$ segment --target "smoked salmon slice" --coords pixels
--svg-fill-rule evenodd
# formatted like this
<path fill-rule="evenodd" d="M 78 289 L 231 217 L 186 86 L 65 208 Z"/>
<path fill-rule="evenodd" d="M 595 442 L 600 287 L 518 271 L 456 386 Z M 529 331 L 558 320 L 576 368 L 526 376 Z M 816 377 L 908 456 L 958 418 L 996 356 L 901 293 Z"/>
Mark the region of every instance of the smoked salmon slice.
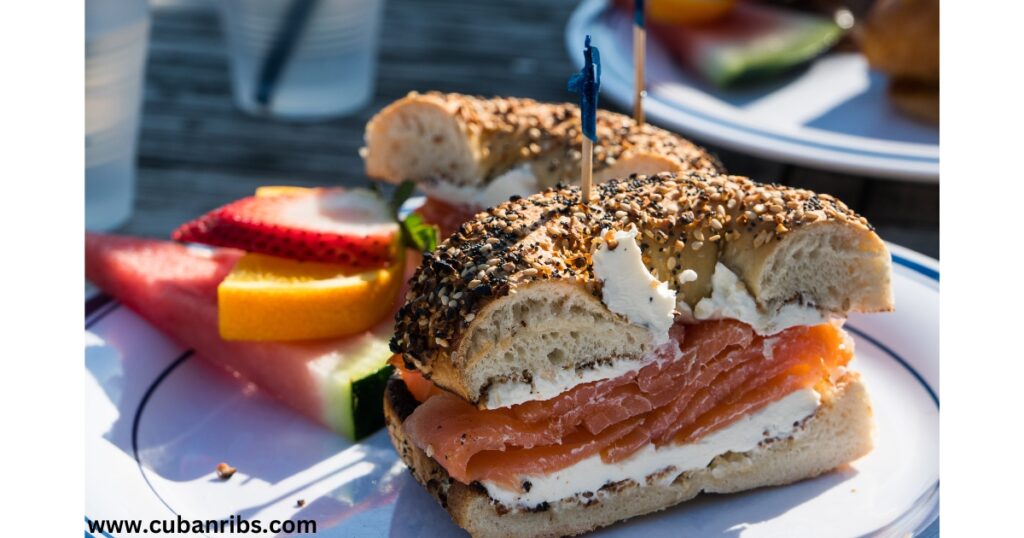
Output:
<path fill-rule="evenodd" d="M 510 489 L 521 489 L 520 477 L 557 471 L 598 453 L 607 464 L 624 460 L 652 441 L 657 445 L 692 442 L 770 404 L 793 391 L 829 382 L 834 371 L 852 358 L 853 344 L 842 329 L 832 324 L 794 327 L 767 338 L 756 334 L 749 326 L 735 320 L 714 320 L 690 325 L 676 324 L 671 331 L 672 342 L 659 349 L 657 359 L 643 367 L 613 379 L 581 384 L 549 400 L 528 402 L 506 408 L 482 410 L 443 390 L 424 388 L 425 380 L 408 373 L 421 403 L 403 424 L 412 441 L 438 461 L 454 479 L 467 484 L 486 479 Z"/>

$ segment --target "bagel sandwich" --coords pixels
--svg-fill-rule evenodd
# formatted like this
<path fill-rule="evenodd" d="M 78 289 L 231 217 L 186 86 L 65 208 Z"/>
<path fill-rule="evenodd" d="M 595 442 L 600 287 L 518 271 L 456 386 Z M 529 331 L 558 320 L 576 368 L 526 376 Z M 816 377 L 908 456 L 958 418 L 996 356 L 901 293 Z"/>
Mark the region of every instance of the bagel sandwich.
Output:
<path fill-rule="evenodd" d="M 804 480 L 846 464 L 871 451 L 873 425 L 870 401 L 860 376 L 848 368 L 854 344 L 841 326 L 848 313 L 892 311 L 891 262 L 887 248 L 865 219 L 831 196 L 729 176 L 686 172 L 634 176 L 597 185 L 595 197 L 583 205 L 578 187 L 554 189 L 505 202 L 480 213 L 426 256 L 414 275 L 391 342 L 397 372 L 388 382 L 383 405 L 390 438 L 404 462 L 458 524 L 474 536 L 562 536 L 579 534 L 684 502 L 703 492 L 728 493 Z"/>
<path fill-rule="evenodd" d="M 579 108 L 572 104 L 543 103 L 521 98 L 486 98 L 450 93 L 412 93 L 384 108 L 367 123 L 364 147 L 361 151 L 368 177 L 393 183 L 412 179 L 427 196 L 427 202 L 419 211 L 427 221 L 437 224 L 445 237 L 479 211 L 506 201 L 513 195 L 527 196 L 559 184 L 567 185 L 579 183 L 582 139 Z M 598 109 L 593 169 L 595 182 L 628 175 L 697 170 L 721 172 L 723 168 L 714 156 L 678 135 L 647 124 L 639 125 L 629 116 Z"/>

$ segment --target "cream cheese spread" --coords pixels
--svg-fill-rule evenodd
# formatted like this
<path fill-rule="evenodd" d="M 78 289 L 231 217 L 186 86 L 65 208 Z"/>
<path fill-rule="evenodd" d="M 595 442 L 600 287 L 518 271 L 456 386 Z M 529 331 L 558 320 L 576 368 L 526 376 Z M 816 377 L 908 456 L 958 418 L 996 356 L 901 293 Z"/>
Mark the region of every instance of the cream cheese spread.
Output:
<path fill-rule="evenodd" d="M 594 275 L 602 284 L 602 300 L 609 310 L 621 315 L 633 323 L 647 328 L 651 331 L 654 343 L 658 345 L 669 341 L 669 330 L 673 324 L 676 294 L 668 285 L 653 276 L 643 263 L 640 248 L 636 241 L 637 230 L 632 227 L 629 231 L 611 231 L 612 240 L 617 243 L 616 248 L 610 248 L 607 242 L 599 244 L 592 256 Z M 607 229 L 601 232 L 602 238 L 610 233 Z"/>
<path fill-rule="evenodd" d="M 420 186 L 432 197 L 474 209 L 480 209 L 492 207 L 507 201 L 514 195 L 525 197 L 534 194 L 540 190 L 537 179 L 533 173 L 530 163 L 524 163 L 496 177 L 492 181 L 482 186 L 459 186 L 446 182 L 437 182 L 433 184 L 425 184 Z"/>
<path fill-rule="evenodd" d="M 830 320 L 814 307 L 797 304 L 786 304 L 775 312 L 764 312 L 758 306 L 755 300 L 739 277 L 719 261 L 712 276 L 712 296 L 701 299 L 693 308 L 693 315 L 696 320 L 719 319 L 735 319 L 750 325 L 758 334 L 765 335 L 775 334 L 787 328 L 806 325 L 816 325 Z"/>

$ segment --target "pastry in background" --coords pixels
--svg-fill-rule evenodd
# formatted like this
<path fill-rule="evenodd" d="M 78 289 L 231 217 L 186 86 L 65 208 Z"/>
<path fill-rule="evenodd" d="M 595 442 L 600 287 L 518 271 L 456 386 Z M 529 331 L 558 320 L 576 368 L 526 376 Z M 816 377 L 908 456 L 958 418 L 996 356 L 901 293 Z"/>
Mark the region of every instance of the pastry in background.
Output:
<path fill-rule="evenodd" d="M 856 34 L 861 48 L 872 67 L 885 73 L 890 77 L 889 94 L 895 105 L 910 116 L 937 124 L 939 120 L 939 0 L 880 0 L 874 6 Z"/>

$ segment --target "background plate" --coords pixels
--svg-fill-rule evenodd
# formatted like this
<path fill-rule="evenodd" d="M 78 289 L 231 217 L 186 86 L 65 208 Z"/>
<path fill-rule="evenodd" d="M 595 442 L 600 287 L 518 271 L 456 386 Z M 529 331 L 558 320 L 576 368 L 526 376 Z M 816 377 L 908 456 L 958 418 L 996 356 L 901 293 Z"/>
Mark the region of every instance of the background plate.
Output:
<path fill-rule="evenodd" d="M 253 387 L 218 370 L 169 339 L 119 303 L 101 295 L 86 302 L 85 393 L 86 519 L 222 519 L 236 513 L 250 520 L 316 519 L 320 536 L 464 536 L 398 460 L 383 429 L 360 443 L 350 443 L 279 405 Z M 891 314 L 852 317 L 847 325 L 857 340 L 853 368 L 863 373 L 872 398 L 878 425 L 875 450 L 845 469 L 802 483 L 727 496 L 705 496 L 676 508 L 600 531 L 601 536 L 668 535 L 733 536 L 822 536 L 835 536 L 937 534 L 939 374 L 938 353 L 938 265 L 935 261 L 893 245 L 894 281 L 898 310 Z M 215 478 L 214 468 L 221 460 L 236 466 L 239 472 L 228 482 Z"/>
<path fill-rule="evenodd" d="M 887 178 L 939 182 L 939 128 L 907 119 L 892 107 L 886 96 L 886 77 L 869 69 L 863 56 L 856 53 L 831 53 L 815 61 L 803 72 L 747 89 L 724 90 L 710 86 L 675 64 L 656 38 L 648 37 L 645 111 L 649 120 L 707 142 L 765 158 L 824 169 Z M 602 58 L 602 94 L 626 109 L 633 110 L 632 15 L 608 7 L 606 0 L 584 0 L 571 17 L 566 28 L 566 46 L 573 63 L 582 68 L 584 35 L 591 34 Z"/>

